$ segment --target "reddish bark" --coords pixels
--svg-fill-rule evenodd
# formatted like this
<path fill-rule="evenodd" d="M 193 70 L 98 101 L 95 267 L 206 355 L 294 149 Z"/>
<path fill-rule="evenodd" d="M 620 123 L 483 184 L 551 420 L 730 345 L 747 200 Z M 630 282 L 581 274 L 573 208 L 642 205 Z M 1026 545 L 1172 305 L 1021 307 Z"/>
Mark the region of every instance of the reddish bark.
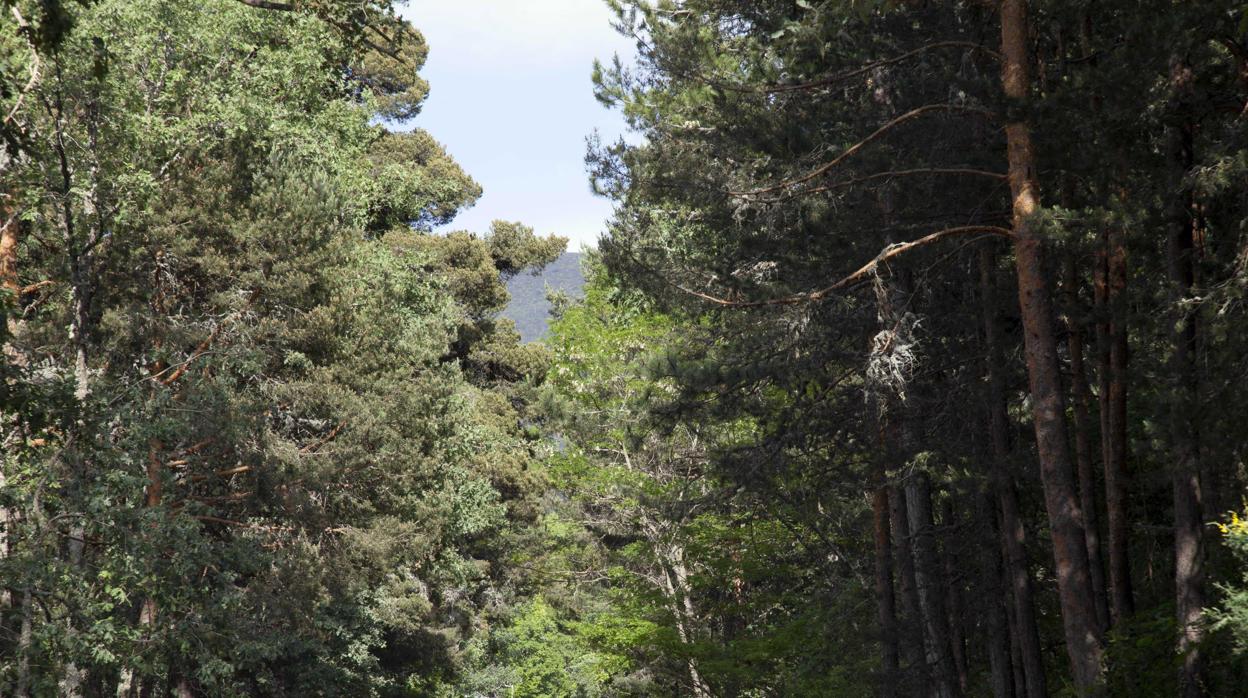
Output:
<path fill-rule="evenodd" d="M 1067 649 L 1075 685 L 1080 691 L 1093 692 L 1101 685 L 1101 637 L 1097 627 L 1084 528 L 1065 421 L 1065 408 L 1050 285 L 1045 273 L 1045 237 L 1035 223 L 1040 207 L 1035 160 L 1029 124 L 1024 118 L 1014 117 L 1005 126 L 1008 145 L 1009 176 L 1013 205 L 1014 246 L 1022 321 L 1041 476 L 1053 543 L 1060 604 Z M 1026 0 L 1003 0 L 1000 6 L 1003 65 L 1003 86 L 1006 95 L 1019 110 L 1029 97 L 1028 12 Z"/>
<path fill-rule="evenodd" d="M 15 212 L 4 201 L 0 201 L 0 286 L 16 295 L 20 292 L 20 284 L 18 280 L 18 263 L 19 223 L 16 219 Z"/>

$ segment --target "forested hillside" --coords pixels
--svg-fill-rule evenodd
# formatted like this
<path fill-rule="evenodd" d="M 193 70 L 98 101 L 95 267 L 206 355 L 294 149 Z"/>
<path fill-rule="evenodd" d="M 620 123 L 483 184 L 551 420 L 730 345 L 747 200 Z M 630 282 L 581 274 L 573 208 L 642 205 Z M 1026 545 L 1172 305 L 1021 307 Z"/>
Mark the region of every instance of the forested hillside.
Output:
<path fill-rule="evenodd" d="M 508 282 L 507 287 L 511 300 L 502 316 L 513 321 L 524 342 L 535 341 L 547 336 L 552 306 L 548 295 L 568 295 L 571 299 L 580 298 L 585 281 L 581 267 L 582 254 L 568 252 L 534 273 L 515 276 Z"/>
<path fill-rule="evenodd" d="M 637 61 L 602 60 L 585 85 L 633 131 L 617 143 L 591 137 L 586 163 L 593 188 L 615 206 L 595 252 L 566 255 L 567 240 L 506 219 L 472 232 L 453 222 L 483 191 L 420 121 L 428 43 L 390 0 L 0 0 L 0 344 L 0 696 L 396 696 L 441 698 L 1238 696 L 1248 679 L 1248 30 L 1243 0 L 972 0 L 607 0 L 618 30 L 637 44 Z M 572 264 L 588 278 L 551 304 L 551 327 L 504 308 Z"/>

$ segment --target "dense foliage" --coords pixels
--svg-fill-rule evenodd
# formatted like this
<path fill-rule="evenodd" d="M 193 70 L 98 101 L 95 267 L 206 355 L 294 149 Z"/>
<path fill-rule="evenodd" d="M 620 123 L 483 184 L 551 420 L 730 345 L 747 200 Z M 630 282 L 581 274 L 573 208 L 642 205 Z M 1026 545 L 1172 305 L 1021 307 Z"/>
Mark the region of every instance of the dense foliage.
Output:
<path fill-rule="evenodd" d="M 11 132 L 4 163 L 6 370 L 3 398 L 3 689 L 5 695 L 360 695 L 436 693 L 453 681 L 471 641 L 524 582 L 511 557 L 536 515 L 538 488 L 530 467 L 543 446 L 521 428 L 524 383 L 546 371 L 542 349 L 521 347 L 511 326 L 492 317 L 507 302 L 503 277 L 542 266 L 563 251 L 562 238 L 540 239 L 520 224 L 499 223 L 486 235 L 428 233 L 478 197 L 481 190 L 425 132 L 391 132 L 378 123 L 415 114 L 428 88 L 416 74 L 427 52 L 422 38 L 384 3 L 325 3 L 273 8 L 222 2 L 102 2 L 62 6 L 72 26 L 55 47 L 38 41 L 37 3 L 7 3 L 2 35 L 5 78 L 30 76 L 21 92 L 5 93 L 6 128 Z"/>

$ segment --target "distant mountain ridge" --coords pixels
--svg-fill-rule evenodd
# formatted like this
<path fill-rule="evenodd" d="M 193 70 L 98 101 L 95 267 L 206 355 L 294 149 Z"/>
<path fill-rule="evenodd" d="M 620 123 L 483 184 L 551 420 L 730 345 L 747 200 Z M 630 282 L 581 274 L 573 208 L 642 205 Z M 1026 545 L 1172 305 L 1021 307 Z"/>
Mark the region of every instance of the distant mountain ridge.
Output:
<path fill-rule="evenodd" d="M 546 336 L 550 319 L 550 305 L 546 298 L 547 288 L 564 291 L 574 296 L 581 296 L 585 284 L 581 268 L 581 254 L 577 252 L 568 252 L 546 267 L 540 275 L 522 274 L 510 280 L 506 287 L 513 298 L 501 315 L 515 322 L 523 342 L 536 341 Z"/>

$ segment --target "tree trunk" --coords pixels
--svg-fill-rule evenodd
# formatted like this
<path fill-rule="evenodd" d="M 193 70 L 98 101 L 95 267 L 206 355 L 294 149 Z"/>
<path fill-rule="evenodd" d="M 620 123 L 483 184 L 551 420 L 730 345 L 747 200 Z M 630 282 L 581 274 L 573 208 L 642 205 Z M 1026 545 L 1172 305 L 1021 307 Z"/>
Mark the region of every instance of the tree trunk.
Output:
<path fill-rule="evenodd" d="M 163 481 L 162 477 L 163 463 L 160 455 L 165 445 L 158 439 L 153 438 L 149 440 L 149 456 L 146 470 L 148 481 L 144 502 L 144 507 L 153 508 L 161 506 L 163 499 Z M 141 696 L 151 681 L 145 679 L 140 681 L 140 686 L 135 686 L 134 671 L 130 666 L 122 669 L 117 691 L 118 698 L 129 698 L 137 690 Z M 158 610 L 155 600 L 149 596 L 142 601 L 138 623 L 141 630 L 149 629 L 155 624 Z"/>
<path fill-rule="evenodd" d="M 1029 695 L 1023 665 L 1023 653 L 1018 631 L 1018 624 L 1015 615 L 1015 609 L 1007 588 L 1005 593 L 1006 609 L 1006 618 L 1009 630 L 1010 640 L 1011 663 L 1014 694 L 1015 698 L 1025 698 Z"/>
<path fill-rule="evenodd" d="M 962 569 L 958 556 L 954 548 L 955 537 L 949 534 L 954 530 L 954 514 L 952 504 L 949 499 L 944 499 L 942 507 L 943 528 L 946 532 L 941 549 L 944 568 L 944 584 L 946 591 L 946 606 L 952 658 L 956 671 L 957 682 L 961 692 L 965 693 L 968 687 L 968 666 L 967 662 L 965 621 L 966 615 L 961 583 Z"/>
<path fill-rule="evenodd" d="M 890 540 L 889 519 L 888 488 L 882 485 L 875 490 L 872 499 L 875 553 L 875 587 L 877 599 L 878 618 L 881 634 L 881 695 L 890 698 L 897 695 L 898 676 L 900 664 L 897 632 L 896 601 L 893 584 L 892 545 Z"/>
<path fill-rule="evenodd" d="M 33 629 L 32 625 L 33 613 L 32 594 L 29 587 L 23 590 L 21 605 L 21 621 L 17 649 L 18 658 L 16 691 L 16 695 L 20 698 L 30 698 L 30 652 L 33 636 Z"/>
<path fill-rule="evenodd" d="M 646 525 L 647 534 L 651 548 L 659 564 L 661 575 L 662 590 L 675 624 L 678 638 L 682 645 L 691 645 L 693 636 L 691 628 L 695 619 L 693 604 L 688 583 L 688 576 L 684 561 L 684 550 L 682 546 L 667 541 L 657 525 Z M 686 661 L 686 668 L 690 679 L 691 693 L 695 698 L 709 698 L 714 694 L 701 675 L 695 659 L 691 656 Z"/>
<path fill-rule="evenodd" d="M 905 489 L 910 534 L 912 538 L 912 550 L 915 557 L 915 578 L 923 631 L 925 655 L 934 696 L 944 698 L 959 695 L 956 678 L 957 673 L 951 653 L 944 594 L 940 584 L 941 576 L 936 547 L 934 518 L 932 512 L 930 479 L 920 472 L 911 478 Z"/>
<path fill-rule="evenodd" d="M 1040 209 L 1035 160 L 1028 121 L 1015 117 L 1006 122 L 1005 130 L 1008 144 L 1009 178 L 1013 202 L 1013 231 L 1021 310 L 1040 470 L 1053 545 L 1064 632 L 1075 685 L 1080 691 L 1096 692 L 1101 683 L 1101 638 L 1097 626 L 1082 514 L 1070 454 L 1064 414 L 1065 410 L 1050 285 L 1045 273 L 1045 238 L 1034 222 Z M 1000 4 L 1004 91 L 1014 111 L 1023 109 L 1030 95 L 1027 37 L 1029 31 L 1026 0 L 1005 0 Z"/>
<path fill-rule="evenodd" d="M 1183 177 L 1194 163 L 1192 129 L 1182 126 L 1171 126 L 1171 154 L 1177 175 L 1174 201 L 1171 207 L 1167 250 L 1168 274 L 1172 289 L 1173 316 L 1171 374 L 1174 389 L 1170 399 L 1170 435 L 1173 461 L 1173 480 L 1176 617 L 1179 631 L 1177 649 L 1180 656 L 1179 682 L 1182 698 L 1201 698 L 1204 694 L 1199 646 L 1203 633 L 1201 617 L 1204 604 L 1203 583 L 1203 524 L 1200 449 L 1196 415 L 1200 404 L 1197 365 L 1197 311 L 1187 303 L 1195 291 L 1195 245 L 1191 195 L 1182 184 Z M 1172 79 L 1176 93 L 1176 107 L 1180 109 L 1191 75 L 1186 66 L 1176 59 Z"/>
<path fill-rule="evenodd" d="M 1092 451 L 1092 427 L 1090 413 L 1091 395 L 1084 364 L 1084 325 L 1078 297 L 1079 280 L 1074 255 L 1067 255 L 1065 269 L 1065 283 L 1067 295 L 1068 343 L 1074 402 L 1075 448 L 1081 507 L 1084 514 L 1085 534 L 1098 625 L 1102 633 L 1109 628 L 1109 615 L 1099 529 L 1096 487 Z"/>
<path fill-rule="evenodd" d="M 1108 330 L 1108 366 L 1105 474 L 1109 548 L 1111 614 L 1114 625 L 1133 615 L 1134 607 L 1129 557 L 1129 524 L 1127 481 L 1127 379 L 1128 343 L 1126 329 L 1124 296 L 1127 274 L 1125 246 L 1121 229 L 1114 227 L 1109 230 L 1106 240 L 1108 247 L 1106 251 Z"/>
<path fill-rule="evenodd" d="M 981 585 L 979 597 L 983 606 L 987 631 L 987 651 L 990 668 L 990 685 L 994 698 L 1014 698 L 1016 685 L 1011 655 L 1011 644 L 1015 641 L 1010 635 L 1010 626 L 1004 602 L 1007 596 L 1002 577 L 1002 547 L 992 497 L 985 491 L 977 495 L 977 517 L 986 538 L 980 548 L 984 554 L 981 560 L 979 580 Z M 1021 681 L 1017 688 L 1023 689 Z"/>
<path fill-rule="evenodd" d="M 980 280 L 986 350 L 985 355 L 985 371 L 987 376 L 989 423 L 993 464 L 991 482 L 1000 508 L 1002 540 L 1007 581 L 1012 602 L 1010 615 L 1015 625 L 1012 635 L 1018 642 L 1020 655 L 1016 663 L 1023 679 L 1016 682 L 1017 689 L 1029 698 L 1045 698 L 1048 694 L 1026 552 L 1026 534 L 1020 512 L 1010 455 L 1004 378 L 1000 371 L 1004 361 L 997 309 L 995 254 L 987 244 L 980 251 Z"/>
<path fill-rule="evenodd" d="M 915 576 L 915 566 L 908 523 L 909 519 L 905 495 L 900 487 L 889 487 L 890 522 L 895 554 L 895 564 L 901 601 L 901 617 L 899 637 L 900 654 L 905 666 L 906 688 L 902 690 L 902 695 L 913 695 L 929 683 L 925 669 L 922 627 L 920 623 L 920 607 Z"/>

